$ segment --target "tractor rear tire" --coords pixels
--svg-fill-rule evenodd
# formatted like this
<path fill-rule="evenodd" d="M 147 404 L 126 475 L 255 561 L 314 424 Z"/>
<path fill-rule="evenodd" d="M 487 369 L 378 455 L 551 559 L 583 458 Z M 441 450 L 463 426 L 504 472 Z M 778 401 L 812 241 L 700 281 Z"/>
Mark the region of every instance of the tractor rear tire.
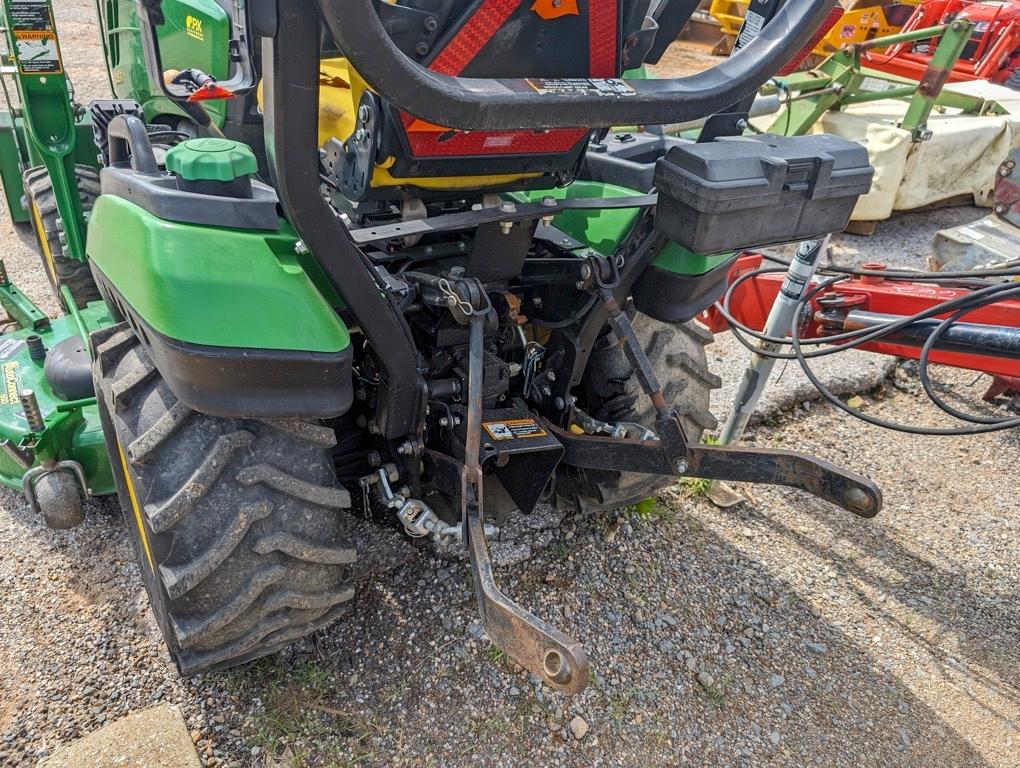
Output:
<path fill-rule="evenodd" d="M 41 261 L 55 296 L 62 307 L 64 302 L 60 292 L 61 286 L 67 286 L 79 309 L 83 309 L 88 302 L 100 300 L 100 295 L 87 261 L 80 261 L 69 256 L 64 241 L 63 224 L 58 211 L 52 181 L 45 167 L 37 167 L 26 171 L 24 175 L 24 186 L 28 205 L 39 246 Z M 100 182 L 99 173 L 95 168 L 85 165 L 75 165 L 75 172 L 82 208 L 85 213 L 89 213 L 100 194 Z"/>
<path fill-rule="evenodd" d="M 631 318 L 634 329 L 663 389 L 665 401 L 678 411 L 687 439 L 693 443 L 699 443 L 704 433 L 717 427 L 717 421 L 709 410 L 711 391 L 721 386 L 721 380 L 709 371 L 705 347 L 713 341 L 713 333 L 697 323 L 673 324 L 659 322 L 641 313 Z M 634 370 L 613 333 L 606 333 L 592 351 L 582 382 L 576 393 L 579 407 L 594 418 L 610 423 L 631 422 L 654 429 L 656 413 L 649 399 L 642 391 Z M 615 470 L 564 468 L 556 478 L 557 507 L 576 513 L 588 514 L 631 506 L 650 497 L 675 481 L 669 477 L 621 472 Z"/>
<path fill-rule="evenodd" d="M 96 353 L 93 368 L 104 430 L 127 526 L 132 533 L 149 600 L 175 663 L 184 676 L 223 669 L 272 653 L 341 617 L 353 595 L 355 551 L 345 539 L 345 511 L 350 505 L 350 494 L 337 484 L 331 453 L 337 439 L 331 428 L 303 420 L 265 420 L 214 418 L 191 410 L 173 394 L 126 323 L 93 335 Z"/>

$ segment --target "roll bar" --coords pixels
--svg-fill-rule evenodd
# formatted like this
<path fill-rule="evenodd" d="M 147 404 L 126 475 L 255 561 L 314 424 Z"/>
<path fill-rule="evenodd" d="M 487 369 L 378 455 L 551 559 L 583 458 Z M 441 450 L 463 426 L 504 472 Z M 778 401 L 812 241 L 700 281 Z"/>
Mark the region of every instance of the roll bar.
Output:
<path fill-rule="evenodd" d="M 558 80 L 555 85 L 541 80 L 457 78 L 434 73 L 412 61 L 398 49 L 387 34 L 375 8 L 375 0 L 317 0 L 322 17 L 337 45 L 370 87 L 399 108 L 423 120 L 451 128 L 465 130 L 540 130 L 560 128 L 586 128 L 675 123 L 704 117 L 740 101 L 776 74 L 811 38 L 834 4 L 834 0 L 790 0 L 750 44 L 712 69 L 680 79 L 612 81 Z"/>

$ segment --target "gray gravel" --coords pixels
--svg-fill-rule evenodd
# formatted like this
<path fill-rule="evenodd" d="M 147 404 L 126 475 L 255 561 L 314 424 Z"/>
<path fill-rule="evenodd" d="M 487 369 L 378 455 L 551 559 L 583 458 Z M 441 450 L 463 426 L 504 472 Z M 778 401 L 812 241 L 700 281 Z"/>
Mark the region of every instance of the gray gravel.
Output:
<path fill-rule="evenodd" d="M 662 494 L 657 509 L 573 521 L 549 510 L 515 521 L 493 547 L 507 593 L 583 641 L 592 658 L 593 678 L 588 690 L 573 699 L 549 692 L 495 651 L 479 630 L 469 574 L 460 560 L 413 547 L 388 528 L 363 524 L 360 546 L 368 552 L 358 594 L 345 620 L 276 656 L 227 673 L 183 681 L 177 677 L 149 613 L 127 535 L 112 501 L 91 502 L 86 523 L 68 534 L 49 532 L 12 491 L 0 494 L 0 765 L 34 765 L 59 746 L 117 718 L 161 702 L 180 706 L 205 765 L 542 766 L 1016 766 L 1020 723 L 1019 498 L 1016 483 L 1017 434 L 937 440 L 883 433 L 819 405 L 776 412 L 750 438 L 761 444 L 807 450 L 870 475 L 884 487 L 887 511 L 874 521 L 860 521 L 797 492 L 756 487 L 748 504 L 723 513 L 686 485 Z M 103 86 L 89 6 L 57 0 L 66 58 L 93 63 L 72 69 L 80 89 Z M 939 421 L 920 397 L 910 372 L 902 372 L 864 399 L 864 408 L 888 417 Z M 18 283 L 36 300 L 48 300 L 48 286 L 0 212 L 0 249 Z M 892 259 L 891 243 L 854 238 L 861 260 Z M 926 244 L 932 233 L 924 215 L 895 242 Z M 953 379 L 969 400 L 981 393 L 970 374 Z M 712 351 L 728 366 L 733 356 L 719 345 Z M 852 377 L 861 359 L 836 376 Z"/>

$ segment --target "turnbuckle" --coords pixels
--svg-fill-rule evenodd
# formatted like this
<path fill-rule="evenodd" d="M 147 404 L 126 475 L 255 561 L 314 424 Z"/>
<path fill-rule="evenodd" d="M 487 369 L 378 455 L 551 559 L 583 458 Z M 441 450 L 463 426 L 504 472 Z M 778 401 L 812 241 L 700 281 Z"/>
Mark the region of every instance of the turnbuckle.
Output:
<path fill-rule="evenodd" d="M 685 474 L 690 465 L 689 446 L 678 415 L 665 401 L 659 380 L 639 341 L 628 316 L 620 307 L 614 292 L 619 283 L 618 265 L 615 261 L 599 254 L 591 254 L 582 272 L 583 281 L 581 287 L 597 298 L 606 310 L 609 323 L 618 338 L 623 351 L 634 370 L 642 390 L 652 403 L 657 413 L 655 432 L 661 442 L 661 449 L 669 459 L 675 474 Z"/>

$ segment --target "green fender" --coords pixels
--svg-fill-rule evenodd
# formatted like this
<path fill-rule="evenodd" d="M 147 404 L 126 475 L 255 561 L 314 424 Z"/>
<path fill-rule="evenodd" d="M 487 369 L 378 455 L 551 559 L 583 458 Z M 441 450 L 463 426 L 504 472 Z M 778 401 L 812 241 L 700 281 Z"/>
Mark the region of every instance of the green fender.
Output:
<path fill-rule="evenodd" d="M 282 350 L 318 353 L 338 353 L 350 347 L 350 333 L 318 286 L 320 275 L 296 253 L 297 237 L 284 221 L 279 232 L 234 229 L 184 224 L 162 220 L 123 198 L 101 195 L 92 212 L 86 250 L 92 262 L 147 325 L 168 338 L 193 345 L 241 349 Z"/>

